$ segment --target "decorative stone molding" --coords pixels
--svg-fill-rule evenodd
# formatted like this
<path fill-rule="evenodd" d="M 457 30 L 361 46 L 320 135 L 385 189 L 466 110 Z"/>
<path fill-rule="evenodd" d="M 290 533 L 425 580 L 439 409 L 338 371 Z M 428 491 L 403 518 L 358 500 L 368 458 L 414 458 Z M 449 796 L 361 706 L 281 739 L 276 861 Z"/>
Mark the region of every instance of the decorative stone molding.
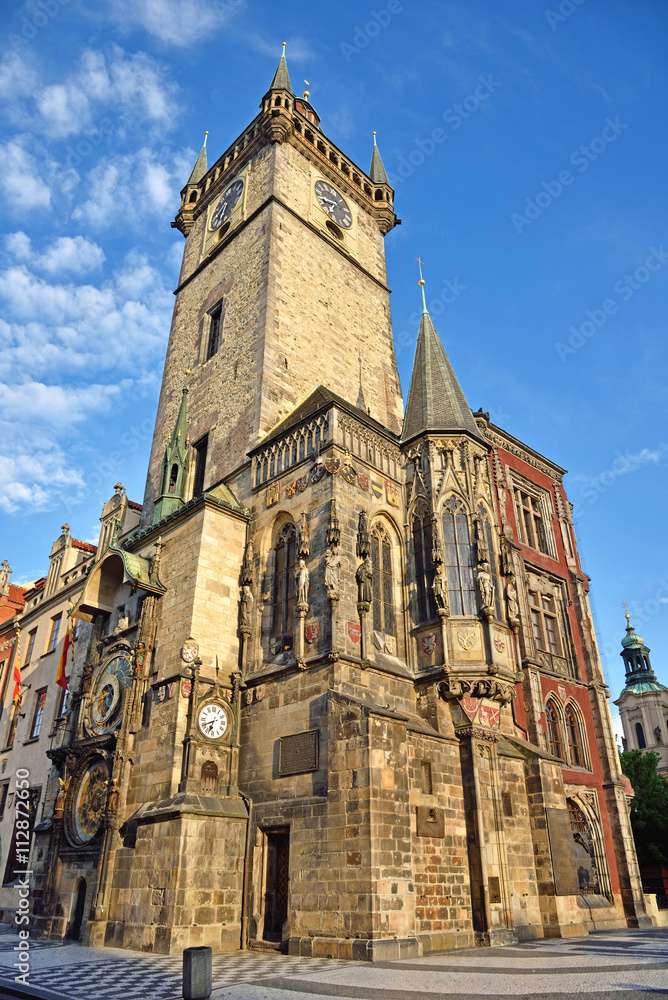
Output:
<path fill-rule="evenodd" d="M 462 697 L 469 697 L 488 698 L 498 702 L 502 705 L 508 704 L 515 696 L 515 685 L 490 676 L 461 678 L 451 676 L 439 684 L 439 693 L 443 700 L 449 700 Z"/>

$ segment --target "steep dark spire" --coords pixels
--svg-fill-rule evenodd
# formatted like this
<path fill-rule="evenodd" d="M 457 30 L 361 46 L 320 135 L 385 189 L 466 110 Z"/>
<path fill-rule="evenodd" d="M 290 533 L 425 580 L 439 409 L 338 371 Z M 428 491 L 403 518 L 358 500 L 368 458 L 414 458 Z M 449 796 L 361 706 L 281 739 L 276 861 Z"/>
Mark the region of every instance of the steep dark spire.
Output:
<path fill-rule="evenodd" d="M 424 281 L 420 279 L 423 303 L 423 309 L 403 426 L 402 441 L 406 442 L 423 433 L 452 432 L 466 432 L 480 441 L 485 441 L 479 430 L 448 358 L 427 309 L 424 290 Z"/>
<path fill-rule="evenodd" d="M 373 137 L 374 143 L 371 164 L 369 172 L 369 176 L 372 182 L 376 184 L 385 184 L 389 185 L 388 179 L 376 141 L 376 133 L 374 130 Z"/>
<path fill-rule="evenodd" d="M 186 380 L 182 393 L 182 398 L 175 426 L 169 443 L 166 448 L 163 460 L 160 493 L 156 500 L 153 523 L 157 523 L 169 514 L 180 508 L 185 501 L 185 493 L 188 475 L 189 461 L 189 444 L 187 432 L 187 404 L 188 386 L 187 381 L 190 371 L 186 371 Z"/>
<path fill-rule="evenodd" d="M 187 183 L 189 185 L 197 185 L 207 171 L 207 153 L 206 146 L 208 135 L 208 130 L 205 134 L 204 142 Z"/>
<path fill-rule="evenodd" d="M 284 41 L 282 54 L 269 89 L 274 90 L 280 89 L 292 92 L 291 86 L 285 54 L 286 43 Z"/>

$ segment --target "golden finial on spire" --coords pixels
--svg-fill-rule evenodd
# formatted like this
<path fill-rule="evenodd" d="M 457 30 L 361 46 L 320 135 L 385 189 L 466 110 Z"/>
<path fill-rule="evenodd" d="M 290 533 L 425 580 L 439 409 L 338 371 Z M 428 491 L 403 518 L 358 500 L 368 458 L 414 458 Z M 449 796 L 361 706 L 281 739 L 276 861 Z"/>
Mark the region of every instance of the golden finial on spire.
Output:
<path fill-rule="evenodd" d="M 208 131 L 205 131 L 205 136 L 203 145 L 206 147 L 209 133 Z"/>
<path fill-rule="evenodd" d="M 303 97 L 306 101 L 309 97 L 311 93 L 306 89 L 305 89 L 303 93 Z M 304 80 L 304 82 L 307 89 L 310 83 L 306 80 Z"/>
<path fill-rule="evenodd" d="M 285 41 L 283 42 L 282 43 L 282 57 L 286 56 L 285 55 L 285 51 L 287 43 Z"/>
<path fill-rule="evenodd" d="M 372 131 L 374 146 L 378 145 L 377 144 L 376 139 L 376 131 Z"/>
<path fill-rule="evenodd" d="M 425 287 L 425 282 L 422 275 L 422 267 L 423 263 L 419 257 L 415 258 L 418 263 L 419 267 L 419 271 L 420 275 L 419 284 L 421 288 L 423 304 L 423 312 L 427 313 L 427 309 L 424 285 Z"/>
<path fill-rule="evenodd" d="M 622 607 L 624 608 L 625 612 L 625 616 L 627 620 L 628 621 L 630 625 L 630 616 L 628 610 L 628 606 L 626 601 L 622 601 Z"/>

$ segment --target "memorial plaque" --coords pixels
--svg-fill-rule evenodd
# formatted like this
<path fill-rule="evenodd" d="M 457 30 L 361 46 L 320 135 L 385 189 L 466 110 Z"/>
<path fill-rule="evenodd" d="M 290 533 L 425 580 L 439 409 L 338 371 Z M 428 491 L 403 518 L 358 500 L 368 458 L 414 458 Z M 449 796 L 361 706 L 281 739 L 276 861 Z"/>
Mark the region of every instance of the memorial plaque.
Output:
<path fill-rule="evenodd" d="M 444 809 L 421 806 L 417 806 L 417 835 L 423 837 L 445 838 L 445 826 Z"/>
<path fill-rule="evenodd" d="M 580 890 L 578 881 L 575 848 L 568 811 L 552 807 L 546 809 L 547 824 L 551 851 L 556 895 L 570 895 L 579 894 Z"/>
<path fill-rule="evenodd" d="M 309 772 L 318 770 L 318 740 L 319 730 L 313 730 L 279 738 L 279 775 L 283 776 Z"/>
<path fill-rule="evenodd" d="M 490 904 L 502 903 L 500 885 L 500 878 L 496 876 L 489 876 L 488 880 L 489 900 Z"/>

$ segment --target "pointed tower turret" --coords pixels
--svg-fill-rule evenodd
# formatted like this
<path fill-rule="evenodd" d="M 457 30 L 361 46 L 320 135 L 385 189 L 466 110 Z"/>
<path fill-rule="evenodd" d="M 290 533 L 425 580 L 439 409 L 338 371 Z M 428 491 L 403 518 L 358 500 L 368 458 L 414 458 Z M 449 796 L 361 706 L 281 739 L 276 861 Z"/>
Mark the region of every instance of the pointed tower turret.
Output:
<path fill-rule="evenodd" d="M 207 146 L 208 130 L 204 138 L 204 142 L 187 182 L 181 192 L 181 207 L 171 227 L 178 228 L 185 236 L 189 233 L 193 223 L 194 214 L 200 194 L 199 184 L 207 172 Z"/>
<path fill-rule="evenodd" d="M 463 432 L 482 442 L 484 438 L 479 430 L 427 309 L 424 287 L 425 283 L 421 276 L 419 283 L 422 291 L 423 308 L 402 433 L 402 443 L 406 443 L 424 433 L 442 433 Z"/>
<path fill-rule="evenodd" d="M 376 184 L 380 185 L 384 184 L 389 186 L 389 182 L 377 144 L 376 137 L 376 133 L 374 130 L 373 135 L 373 149 L 370 169 L 369 174 L 370 179 Z"/>
<path fill-rule="evenodd" d="M 292 94 L 292 90 L 285 54 L 286 43 L 282 42 L 282 54 L 270 86 L 269 90 L 286 90 Z"/>
<path fill-rule="evenodd" d="M 157 523 L 183 505 L 185 501 L 189 462 L 189 445 L 186 426 L 188 385 L 187 378 L 190 373 L 186 372 L 186 385 L 182 391 L 182 399 L 174 430 L 164 456 L 160 491 L 155 507 L 153 523 Z"/>

